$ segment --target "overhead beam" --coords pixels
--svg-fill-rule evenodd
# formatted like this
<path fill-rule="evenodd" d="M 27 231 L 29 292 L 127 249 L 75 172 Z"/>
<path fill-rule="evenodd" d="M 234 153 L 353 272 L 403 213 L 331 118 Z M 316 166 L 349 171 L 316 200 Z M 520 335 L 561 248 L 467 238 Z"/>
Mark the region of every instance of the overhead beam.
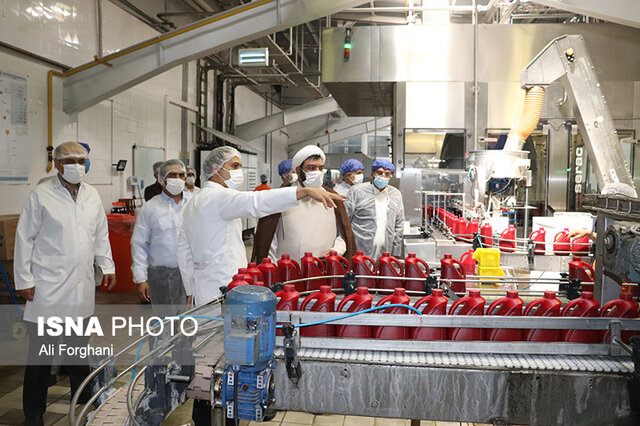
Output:
<path fill-rule="evenodd" d="M 329 145 L 353 138 L 363 134 L 369 133 L 391 126 L 391 117 L 359 117 L 355 118 L 351 118 L 342 118 L 331 122 L 332 131 L 327 130 L 320 135 L 310 137 L 306 137 L 295 140 L 289 142 L 288 150 L 293 153 L 305 145 L 317 145 L 321 147 Z"/>
<path fill-rule="evenodd" d="M 293 107 L 281 112 L 248 122 L 235 127 L 234 134 L 243 139 L 249 141 L 283 128 L 289 125 L 327 114 L 340 110 L 338 103 L 331 97 L 317 100 L 298 106 Z"/>
<path fill-rule="evenodd" d="M 632 27 L 640 28 L 640 2 L 637 0 L 618 0 L 614 1 L 592 0 L 531 0 L 535 3 L 546 6 L 596 18 Z"/>
<path fill-rule="evenodd" d="M 164 34 L 155 38 L 99 59 L 96 64 L 86 64 L 63 79 L 64 97 L 63 109 L 68 113 L 81 111 L 142 82 L 160 74 L 176 66 L 238 45 L 245 42 L 297 25 L 320 18 L 363 3 L 362 0 L 262 0 L 252 2 L 207 18 L 173 32 Z"/>
<path fill-rule="evenodd" d="M 209 127 L 196 125 L 196 128 L 200 129 L 208 133 L 221 139 L 236 145 L 245 150 L 252 152 L 258 151 L 262 152 L 265 150 L 257 148 L 253 146 L 248 142 L 234 135 L 229 134 Z"/>

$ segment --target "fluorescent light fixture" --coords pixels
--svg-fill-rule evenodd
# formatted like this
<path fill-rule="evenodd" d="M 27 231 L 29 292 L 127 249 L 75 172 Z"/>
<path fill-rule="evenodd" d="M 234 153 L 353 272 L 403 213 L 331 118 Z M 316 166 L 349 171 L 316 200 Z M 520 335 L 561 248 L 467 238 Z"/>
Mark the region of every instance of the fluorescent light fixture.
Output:
<path fill-rule="evenodd" d="M 238 49 L 238 65 L 244 67 L 265 67 L 269 65 L 269 55 L 268 48 L 264 48 Z"/>

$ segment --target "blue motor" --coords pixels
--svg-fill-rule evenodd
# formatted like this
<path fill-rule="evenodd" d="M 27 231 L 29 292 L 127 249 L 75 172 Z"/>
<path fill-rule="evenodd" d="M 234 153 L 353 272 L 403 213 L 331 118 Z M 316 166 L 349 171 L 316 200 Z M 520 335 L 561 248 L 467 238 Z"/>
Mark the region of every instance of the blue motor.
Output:
<path fill-rule="evenodd" d="M 253 421 L 266 421 L 266 411 L 274 403 L 274 394 L 272 377 L 275 366 L 274 356 L 276 328 L 276 296 L 268 288 L 250 285 L 251 286 L 239 286 L 231 290 L 226 296 L 226 304 L 224 330 L 225 367 L 223 381 L 222 403 L 228 418 Z"/>

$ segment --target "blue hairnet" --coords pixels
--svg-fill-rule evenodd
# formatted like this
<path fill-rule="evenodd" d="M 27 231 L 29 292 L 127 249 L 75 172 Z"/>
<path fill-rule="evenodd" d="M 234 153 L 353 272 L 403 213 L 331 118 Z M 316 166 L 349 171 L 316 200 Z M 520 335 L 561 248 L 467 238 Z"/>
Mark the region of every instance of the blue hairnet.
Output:
<path fill-rule="evenodd" d="M 288 159 L 281 161 L 278 166 L 278 173 L 281 177 L 284 174 L 289 173 L 292 169 L 292 161 L 291 159 Z"/>
<path fill-rule="evenodd" d="M 387 169 L 394 173 L 395 169 L 395 168 L 391 161 L 387 159 L 377 159 L 373 162 L 372 167 L 372 171 L 374 171 L 378 169 L 379 168 Z"/>
<path fill-rule="evenodd" d="M 340 168 L 340 172 L 343 176 L 344 175 L 349 172 L 353 172 L 359 170 L 363 170 L 364 168 L 363 164 L 359 161 L 355 159 L 349 159 L 342 163 L 342 164 Z"/>

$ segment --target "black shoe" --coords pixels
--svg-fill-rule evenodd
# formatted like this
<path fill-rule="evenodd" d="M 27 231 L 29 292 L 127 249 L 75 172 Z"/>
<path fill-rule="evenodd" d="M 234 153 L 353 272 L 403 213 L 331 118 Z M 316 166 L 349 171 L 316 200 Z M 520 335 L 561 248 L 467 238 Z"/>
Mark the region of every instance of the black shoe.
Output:
<path fill-rule="evenodd" d="M 44 416 L 27 416 L 29 417 L 25 417 L 25 419 L 24 426 L 44 426 L 43 417 Z"/>

